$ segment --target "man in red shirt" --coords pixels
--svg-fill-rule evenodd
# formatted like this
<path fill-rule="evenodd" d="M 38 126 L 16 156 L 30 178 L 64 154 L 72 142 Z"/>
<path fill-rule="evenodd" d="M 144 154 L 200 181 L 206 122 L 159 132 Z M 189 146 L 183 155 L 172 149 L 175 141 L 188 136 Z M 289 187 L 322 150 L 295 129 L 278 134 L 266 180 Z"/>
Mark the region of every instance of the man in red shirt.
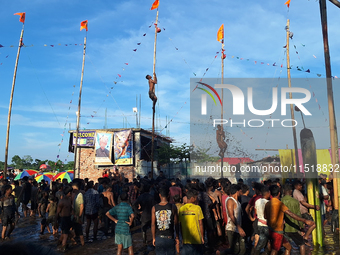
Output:
<path fill-rule="evenodd" d="M 269 229 L 271 240 L 271 246 L 272 250 L 271 255 L 277 255 L 282 245 L 286 248 L 285 254 L 289 254 L 292 248 L 289 242 L 285 239 L 283 234 L 284 232 L 284 215 L 287 215 L 296 220 L 303 222 L 309 226 L 314 224 L 314 222 L 300 217 L 290 211 L 286 205 L 285 205 L 279 200 L 281 196 L 280 189 L 277 185 L 272 185 L 270 188 L 271 195 L 274 197 L 270 201 L 266 203 L 264 213 L 264 217 L 267 221 L 267 224 Z"/>
<path fill-rule="evenodd" d="M 169 203 L 174 204 L 176 203 L 174 202 L 173 198 L 175 195 L 179 195 L 181 200 L 182 198 L 182 191 L 180 187 L 176 186 L 176 181 L 175 179 L 171 179 L 171 185 L 172 185 L 169 189 L 169 194 L 170 198 Z"/>

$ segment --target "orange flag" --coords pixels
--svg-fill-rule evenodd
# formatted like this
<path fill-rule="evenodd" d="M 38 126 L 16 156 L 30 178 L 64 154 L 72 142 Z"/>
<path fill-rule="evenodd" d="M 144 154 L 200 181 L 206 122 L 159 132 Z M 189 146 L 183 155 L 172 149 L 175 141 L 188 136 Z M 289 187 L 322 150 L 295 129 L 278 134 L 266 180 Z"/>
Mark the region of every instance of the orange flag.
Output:
<path fill-rule="evenodd" d="M 82 21 L 80 24 L 80 32 L 82 29 L 86 29 L 87 32 L 88 30 L 88 20 L 84 20 L 86 21 Z"/>
<path fill-rule="evenodd" d="M 217 36 L 217 41 L 222 42 L 222 41 L 224 38 L 224 24 L 222 24 L 218 31 Z"/>
<path fill-rule="evenodd" d="M 19 21 L 23 23 L 25 22 L 25 12 L 21 13 L 16 13 L 13 15 L 20 15 L 20 17 Z"/>
<path fill-rule="evenodd" d="M 152 5 L 151 10 L 157 9 L 159 6 L 159 0 L 155 0 L 155 1 Z"/>
<path fill-rule="evenodd" d="M 285 4 L 285 6 L 286 4 L 289 9 L 290 5 L 291 0 L 288 0 Z"/>

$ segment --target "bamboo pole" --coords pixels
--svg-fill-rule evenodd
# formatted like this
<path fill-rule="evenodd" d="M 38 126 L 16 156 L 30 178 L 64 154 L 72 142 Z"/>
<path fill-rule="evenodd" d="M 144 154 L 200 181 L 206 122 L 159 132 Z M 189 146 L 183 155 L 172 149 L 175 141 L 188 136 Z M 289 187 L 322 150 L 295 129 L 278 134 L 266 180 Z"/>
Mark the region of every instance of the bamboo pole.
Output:
<path fill-rule="evenodd" d="M 76 175 L 79 179 L 80 177 L 80 166 L 78 163 L 78 169 L 77 166 L 77 157 L 78 141 L 79 127 L 80 119 L 81 101 L 82 90 L 84 71 L 85 60 L 86 48 L 86 35 L 84 38 L 83 61 L 82 64 L 82 71 L 80 85 L 79 98 L 78 103 L 77 122 L 76 135 L 76 139 L 74 151 L 74 163 L 75 177 Z"/>
<path fill-rule="evenodd" d="M 224 82 L 224 37 L 222 40 L 222 45 L 221 66 L 221 84 L 225 83 Z M 223 120 L 223 88 L 221 88 L 221 99 L 222 103 L 221 108 L 221 120 Z M 223 178 L 223 168 L 224 152 L 221 158 L 221 178 Z M 222 132 L 224 132 L 223 125 L 223 121 L 221 124 L 221 128 Z M 224 32 L 223 33 L 224 35 Z"/>
<path fill-rule="evenodd" d="M 294 108 L 293 104 L 290 104 L 290 108 L 291 112 L 293 136 L 294 141 L 295 157 L 295 164 L 296 168 L 295 169 L 297 173 L 300 173 L 299 164 L 298 149 L 296 131 L 295 124 L 294 120 L 295 120 L 294 112 Z M 288 87 L 291 88 L 291 84 L 290 65 L 289 47 L 290 31 L 290 21 L 288 18 L 287 23 L 287 27 L 286 25 L 287 31 L 286 30 L 287 36 L 287 71 L 288 83 Z M 292 99 L 292 94 L 290 91 L 289 96 L 289 98 Z"/>
<path fill-rule="evenodd" d="M 300 139 L 303 161 L 306 167 L 305 171 L 305 175 L 307 186 L 307 194 L 309 203 L 311 204 L 320 206 L 319 191 L 319 185 L 317 176 L 318 174 L 316 170 L 317 165 L 317 161 L 316 146 L 312 131 L 305 128 L 300 133 Z M 321 216 L 321 212 L 310 208 L 310 212 L 316 224 L 316 229 L 312 232 L 313 240 L 313 244 L 318 245 L 322 247 L 324 245 L 323 240 L 323 229 Z"/>
<path fill-rule="evenodd" d="M 155 111 L 155 107 L 153 107 L 153 111 L 152 126 L 152 140 L 151 157 L 151 178 L 153 178 L 153 173 L 154 167 L 153 169 L 154 155 L 154 129 Z M 155 34 L 154 49 L 153 66 L 153 75 L 155 74 L 156 60 L 156 54 L 157 36 L 157 32 L 158 26 L 157 28 L 158 22 L 159 11 L 157 7 L 157 12 L 155 26 Z M 155 86 L 153 92 L 155 93 Z M 155 77 L 152 78 L 155 79 Z"/>
<path fill-rule="evenodd" d="M 325 0 L 320 0 L 320 11 L 322 28 L 324 49 L 325 65 L 326 70 L 327 88 L 327 92 L 329 115 L 330 138 L 331 146 L 331 155 L 332 165 L 335 166 L 339 164 L 338 143 L 338 139 L 336 121 L 334 106 L 334 102 L 333 91 L 331 70 L 330 55 L 328 39 L 327 18 L 327 8 Z M 333 180 L 334 198 L 334 207 L 336 212 L 338 212 L 339 206 L 340 195 L 339 188 L 340 183 L 337 178 L 340 176 L 334 172 Z"/>
<path fill-rule="evenodd" d="M 11 94 L 10 98 L 8 116 L 7 127 L 6 140 L 5 155 L 4 170 L 3 172 L 5 180 L 7 178 L 7 174 L 8 156 L 9 136 L 10 130 L 11 115 L 13 98 L 15 85 L 17 70 L 20 53 L 21 47 L 23 44 L 24 24 L 23 24 L 21 33 L 19 41 L 19 43 L 16 60 L 15 65 L 13 78 L 12 83 Z"/>

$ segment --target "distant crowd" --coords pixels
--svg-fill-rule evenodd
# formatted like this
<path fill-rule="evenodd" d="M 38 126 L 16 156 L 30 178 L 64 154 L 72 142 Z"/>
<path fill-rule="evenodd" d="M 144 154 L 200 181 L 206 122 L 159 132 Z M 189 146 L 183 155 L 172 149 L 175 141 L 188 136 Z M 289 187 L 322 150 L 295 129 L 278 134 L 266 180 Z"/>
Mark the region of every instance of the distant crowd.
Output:
<path fill-rule="evenodd" d="M 84 245 L 97 239 L 99 225 L 105 235 L 113 235 L 118 248 L 117 254 L 121 254 L 123 249 L 128 249 L 129 254 L 133 254 L 134 248 L 131 229 L 140 227 L 142 234 L 142 242 L 146 245 L 154 245 L 156 254 L 259 254 L 263 253 L 275 255 L 282 249 L 289 255 L 293 245 L 298 246 L 302 255 L 306 254 L 306 246 L 310 246 L 311 233 L 316 227 L 309 210 L 321 210 L 323 224 L 326 224 L 333 209 L 333 191 L 332 182 L 327 182 L 324 176 L 319 177 L 320 189 L 319 206 L 307 200 L 305 183 L 300 180 L 287 180 L 282 187 L 279 179 L 246 185 L 241 178 L 237 183 L 231 183 L 227 178 L 215 179 L 210 177 L 203 182 L 197 179 L 187 179 L 185 184 L 178 179 L 167 179 L 161 171 L 157 178 L 153 179 L 151 173 L 143 178 L 138 177 L 130 181 L 118 172 L 111 174 L 105 173 L 97 182 L 79 179 L 75 179 L 69 184 L 66 179 L 48 184 L 45 180 L 39 183 L 25 176 L 21 181 L 0 180 L 0 207 L 2 230 L 1 235 L 2 241 L 11 240 L 11 236 L 19 217 L 42 217 L 40 235 L 46 231 L 58 237 L 58 250 L 65 251 L 73 245 Z"/>

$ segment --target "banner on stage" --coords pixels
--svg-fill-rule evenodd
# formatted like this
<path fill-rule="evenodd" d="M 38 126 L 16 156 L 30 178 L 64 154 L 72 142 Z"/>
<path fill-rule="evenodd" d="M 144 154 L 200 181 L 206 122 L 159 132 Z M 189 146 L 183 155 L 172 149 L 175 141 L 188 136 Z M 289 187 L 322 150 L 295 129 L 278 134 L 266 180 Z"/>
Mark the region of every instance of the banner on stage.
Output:
<path fill-rule="evenodd" d="M 96 148 L 95 160 L 95 164 L 102 165 L 113 165 L 112 160 L 112 144 L 113 132 L 97 132 L 96 135 L 95 150 Z"/>
<path fill-rule="evenodd" d="M 96 131 L 79 131 L 78 134 L 78 142 L 77 146 L 80 147 L 94 147 L 95 141 Z M 76 133 L 73 133 L 73 136 L 72 145 L 75 146 L 76 140 Z"/>
<path fill-rule="evenodd" d="M 133 163 L 133 140 L 132 131 L 130 128 L 129 130 L 125 130 L 117 132 L 114 133 L 114 157 L 115 165 L 132 165 Z"/>

